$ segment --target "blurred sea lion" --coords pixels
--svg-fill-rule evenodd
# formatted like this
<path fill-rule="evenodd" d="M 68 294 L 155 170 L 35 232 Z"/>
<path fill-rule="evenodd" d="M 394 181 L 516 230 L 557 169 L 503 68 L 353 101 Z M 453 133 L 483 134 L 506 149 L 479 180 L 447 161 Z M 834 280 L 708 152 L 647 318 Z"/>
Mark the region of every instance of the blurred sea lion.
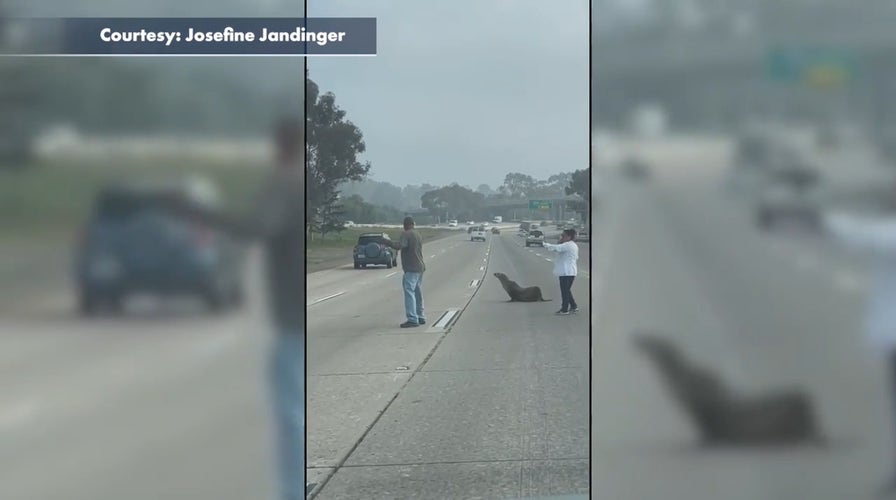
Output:
<path fill-rule="evenodd" d="M 716 374 L 691 363 L 671 341 L 656 335 L 640 332 L 634 335 L 635 346 L 653 362 L 676 401 L 688 415 L 698 430 L 704 445 L 763 445 L 809 443 L 821 444 L 827 441 L 820 433 L 810 397 L 803 390 L 783 390 L 755 396 L 744 396 L 733 393 Z"/>

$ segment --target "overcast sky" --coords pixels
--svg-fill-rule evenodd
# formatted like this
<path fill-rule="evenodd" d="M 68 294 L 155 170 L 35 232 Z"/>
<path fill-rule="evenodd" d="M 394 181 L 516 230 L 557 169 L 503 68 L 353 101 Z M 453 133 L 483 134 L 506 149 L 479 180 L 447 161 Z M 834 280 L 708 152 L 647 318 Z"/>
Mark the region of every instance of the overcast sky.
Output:
<path fill-rule="evenodd" d="M 519 171 L 540 179 L 561 172 L 588 167 L 589 15 L 588 0 L 545 1 L 541 0 L 459 0 L 436 2 L 413 0 L 329 0 L 308 2 L 308 17 L 377 17 L 377 57 L 313 57 L 308 59 L 310 76 L 324 91 L 333 91 L 339 104 L 364 134 L 373 179 L 400 185 L 429 183 L 439 185 L 457 182 L 475 187 L 484 182 L 495 188 L 509 171 Z"/>

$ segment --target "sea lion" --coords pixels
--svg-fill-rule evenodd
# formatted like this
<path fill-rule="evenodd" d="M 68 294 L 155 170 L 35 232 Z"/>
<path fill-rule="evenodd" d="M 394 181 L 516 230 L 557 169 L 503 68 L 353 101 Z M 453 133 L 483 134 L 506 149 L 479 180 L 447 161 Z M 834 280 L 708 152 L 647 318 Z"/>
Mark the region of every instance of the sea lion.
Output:
<path fill-rule="evenodd" d="M 510 297 L 510 302 L 530 302 L 549 301 L 552 299 L 544 299 L 540 287 L 535 286 L 524 288 L 508 278 L 505 274 L 497 272 L 493 275 L 498 278 L 504 289 Z"/>
<path fill-rule="evenodd" d="M 674 399 L 688 415 L 696 427 L 705 446 L 722 445 L 736 445 L 740 446 L 808 443 L 821 444 L 827 441 L 820 433 L 810 397 L 802 390 L 777 391 L 757 396 L 744 396 L 733 393 L 716 374 L 692 364 L 669 340 L 645 333 L 637 333 L 634 337 L 635 346 L 651 359 L 666 383 Z"/>

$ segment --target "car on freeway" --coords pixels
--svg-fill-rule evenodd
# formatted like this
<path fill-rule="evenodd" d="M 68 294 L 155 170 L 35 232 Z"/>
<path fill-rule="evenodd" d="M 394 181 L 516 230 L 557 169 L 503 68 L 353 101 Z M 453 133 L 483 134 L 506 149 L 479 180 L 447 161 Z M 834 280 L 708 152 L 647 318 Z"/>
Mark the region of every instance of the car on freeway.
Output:
<path fill-rule="evenodd" d="M 525 244 L 526 247 L 535 246 L 544 246 L 544 233 L 539 230 L 531 230 L 526 237 Z"/>
<path fill-rule="evenodd" d="M 457 227 L 458 225 L 458 221 L 456 220 L 449 220 L 448 223 L 448 227 Z"/>
<path fill-rule="evenodd" d="M 380 242 L 382 239 L 391 240 L 388 234 L 384 233 L 364 233 L 359 236 L 353 251 L 354 268 L 357 269 L 365 268 L 370 265 L 383 265 L 390 269 L 397 265 L 397 258 L 394 250 Z"/>
<path fill-rule="evenodd" d="M 475 225 L 475 222 L 474 221 L 468 221 L 465 223 L 469 226 L 471 226 Z"/>
<path fill-rule="evenodd" d="M 216 311 L 240 305 L 243 300 L 245 248 L 239 241 L 174 207 L 171 199 L 203 211 L 217 211 L 222 201 L 216 186 L 207 179 L 198 177 L 154 181 L 146 180 L 106 185 L 97 192 L 87 221 L 76 244 L 75 269 L 79 309 L 82 314 L 93 315 L 106 306 L 117 312 L 122 310 L 127 297 L 136 294 L 151 294 L 159 296 L 192 295 L 201 297 L 210 309 Z"/>
<path fill-rule="evenodd" d="M 521 232 L 527 233 L 530 229 L 532 223 L 527 221 L 523 221 L 525 222 L 521 222 L 519 227 Z"/>
<path fill-rule="evenodd" d="M 486 242 L 486 232 L 484 226 L 478 226 L 470 233 L 471 241 L 481 241 Z"/>
<path fill-rule="evenodd" d="M 492 227 L 491 232 L 491 233 L 496 235 L 499 234 L 500 234 L 500 229 L 496 227 Z"/>
<path fill-rule="evenodd" d="M 734 155 L 734 161 L 725 178 L 725 187 L 730 191 L 737 193 L 756 194 L 772 183 L 775 171 L 807 163 L 800 153 L 794 146 L 765 134 L 750 134 L 740 137 Z"/>
<path fill-rule="evenodd" d="M 577 232 L 576 237 L 576 241 L 585 242 L 590 242 L 590 234 L 586 228 L 583 228 Z"/>
<path fill-rule="evenodd" d="M 490 223 L 486 221 L 484 222 L 483 222 L 480 224 L 484 227 L 489 227 Z"/>
<path fill-rule="evenodd" d="M 756 209 L 756 221 L 760 228 L 768 230 L 772 228 L 782 221 L 797 222 L 815 228 L 820 222 L 820 216 L 823 192 L 819 187 L 821 178 L 819 173 L 814 169 L 804 166 L 792 166 L 770 173 L 769 184 L 759 193 Z"/>

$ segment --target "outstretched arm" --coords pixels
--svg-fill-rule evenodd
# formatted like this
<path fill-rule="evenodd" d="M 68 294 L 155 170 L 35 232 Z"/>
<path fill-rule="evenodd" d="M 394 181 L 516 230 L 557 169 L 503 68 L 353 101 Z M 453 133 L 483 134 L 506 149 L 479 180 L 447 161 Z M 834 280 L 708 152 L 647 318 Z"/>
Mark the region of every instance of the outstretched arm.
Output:
<path fill-rule="evenodd" d="M 304 224 L 303 210 L 299 210 L 299 203 L 304 203 L 304 189 L 300 183 L 280 182 L 271 182 L 260 192 L 248 214 L 241 216 L 233 215 L 189 205 L 181 201 L 178 207 L 181 211 L 198 218 L 208 224 L 239 237 L 250 239 L 263 239 L 278 234 L 291 224 Z"/>
<path fill-rule="evenodd" d="M 824 226 L 828 233 L 848 246 L 856 250 L 884 253 L 896 253 L 896 218 L 880 218 L 858 217 L 842 213 L 830 213 L 823 217 Z"/>

